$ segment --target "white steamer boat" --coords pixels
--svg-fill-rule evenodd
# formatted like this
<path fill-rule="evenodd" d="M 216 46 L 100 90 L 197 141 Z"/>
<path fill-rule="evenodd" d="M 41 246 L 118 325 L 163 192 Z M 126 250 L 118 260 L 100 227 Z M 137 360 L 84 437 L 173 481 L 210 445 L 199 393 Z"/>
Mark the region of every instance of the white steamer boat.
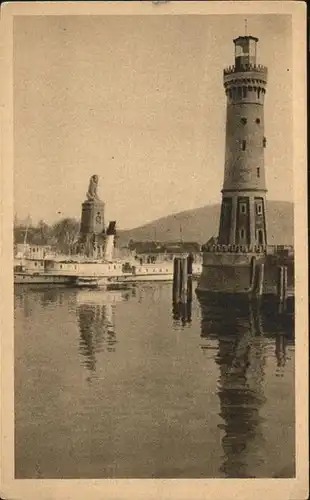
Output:
<path fill-rule="evenodd" d="M 14 268 L 14 284 L 61 285 L 84 287 L 111 287 L 112 285 L 119 286 L 127 283 L 152 282 L 173 282 L 173 260 L 163 260 L 145 264 L 139 263 L 134 259 L 129 260 L 121 259 L 117 260 L 112 258 L 114 239 L 114 235 L 112 234 L 107 236 L 105 247 L 104 258 L 100 260 L 89 259 L 80 256 L 72 257 L 67 257 L 32 259 L 23 259 L 16 260 Z M 193 275 L 197 275 L 201 273 L 201 264 L 193 263 Z"/>

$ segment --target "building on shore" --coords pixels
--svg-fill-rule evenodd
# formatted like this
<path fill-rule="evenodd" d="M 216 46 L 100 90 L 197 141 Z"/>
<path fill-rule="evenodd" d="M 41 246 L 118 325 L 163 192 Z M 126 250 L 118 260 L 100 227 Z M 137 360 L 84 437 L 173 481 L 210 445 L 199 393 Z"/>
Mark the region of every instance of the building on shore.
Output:
<path fill-rule="evenodd" d="M 28 258 L 26 259 L 37 260 L 44 259 L 51 256 L 55 256 L 56 252 L 51 245 L 35 245 L 24 243 L 17 243 L 14 247 L 14 257 L 17 259 Z"/>
<path fill-rule="evenodd" d="M 165 242 L 151 241 L 130 241 L 127 248 L 132 252 L 141 263 L 152 263 L 163 260 L 172 261 L 177 256 L 181 254 L 190 254 L 194 257 L 194 262 L 199 263 L 201 262 L 201 245 L 196 242 L 175 242 L 169 241 Z"/>

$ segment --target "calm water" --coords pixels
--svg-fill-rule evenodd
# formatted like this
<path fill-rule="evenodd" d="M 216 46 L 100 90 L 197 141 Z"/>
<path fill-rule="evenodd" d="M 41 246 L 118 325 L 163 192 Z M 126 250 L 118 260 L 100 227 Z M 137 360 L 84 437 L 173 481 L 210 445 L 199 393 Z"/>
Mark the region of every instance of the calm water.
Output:
<path fill-rule="evenodd" d="M 201 305 L 194 296 L 191 308 L 181 311 L 172 308 L 170 284 L 140 286 L 129 292 L 113 292 L 61 289 L 35 289 L 15 287 L 15 338 L 16 478 L 129 478 L 294 477 L 294 346 L 292 332 L 275 322 L 268 321 L 252 310 L 246 311 Z"/>

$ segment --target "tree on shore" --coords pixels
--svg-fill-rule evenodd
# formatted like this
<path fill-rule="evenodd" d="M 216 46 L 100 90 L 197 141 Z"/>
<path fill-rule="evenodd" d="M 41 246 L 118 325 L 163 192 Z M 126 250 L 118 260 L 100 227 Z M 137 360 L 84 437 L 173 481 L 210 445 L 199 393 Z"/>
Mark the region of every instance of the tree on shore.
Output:
<path fill-rule="evenodd" d="M 77 244 L 79 233 L 80 227 L 80 223 L 76 219 L 70 218 L 64 218 L 53 225 L 51 230 L 51 234 L 55 240 L 57 249 L 62 253 L 71 254 L 74 250 L 75 245 Z"/>
<path fill-rule="evenodd" d="M 78 239 L 80 224 L 78 220 L 71 218 L 65 218 L 58 221 L 52 226 L 48 225 L 45 221 L 41 220 L 39 222 L 36 226 L 24 223 L 20 224 L 15 219 L 14 224 L 14 243 L 19 244 L 26 243 L 32 245 L 49 245 L 54 247 L 58 252 L 71 254 Z"/>
<path fill-rule="evenodd" d="M 23 224 L 14 225 L 14 243 L 17 244 L 26 243 L 36 245 L 46 245 L 51 244 L 50 239 L 50 233 L 51 229 L 49 225 L 42 220 L 36 225 L 38 226 L 34 226 L 22 223 Z"/>

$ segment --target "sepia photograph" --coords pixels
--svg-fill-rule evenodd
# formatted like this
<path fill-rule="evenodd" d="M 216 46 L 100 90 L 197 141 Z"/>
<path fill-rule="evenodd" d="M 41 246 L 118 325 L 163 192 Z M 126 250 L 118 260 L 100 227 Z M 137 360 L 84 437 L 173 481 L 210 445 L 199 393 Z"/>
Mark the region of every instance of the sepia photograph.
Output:
<path fill-rule="evenodd" d="M 1 354 L 2 368 L 2 473 L 5 498 L 34 498 L 60 498 L 63 479 L 78 480 L 95 488 L 104 480 L 110 498 L 196 498 L 217 497 L 226 486 L 226 497 L 261 494 L 267 492 L 270 498 L 308 498 L 307 414 L 308 356 L 306 202 L 306 150 L 305 9 L 301 3 L 271 2 L 158 2 L 36 3 L 3 5 L 1 23 L 4 68 L 9 76 L 3 84 L 1 148 L 3 293 Z M 133 483 L 117 480 L 139 480 L 144 489 L 135 493 Z M 65 486 L 68 497 L 77 498 L 68 481 Z"/>

